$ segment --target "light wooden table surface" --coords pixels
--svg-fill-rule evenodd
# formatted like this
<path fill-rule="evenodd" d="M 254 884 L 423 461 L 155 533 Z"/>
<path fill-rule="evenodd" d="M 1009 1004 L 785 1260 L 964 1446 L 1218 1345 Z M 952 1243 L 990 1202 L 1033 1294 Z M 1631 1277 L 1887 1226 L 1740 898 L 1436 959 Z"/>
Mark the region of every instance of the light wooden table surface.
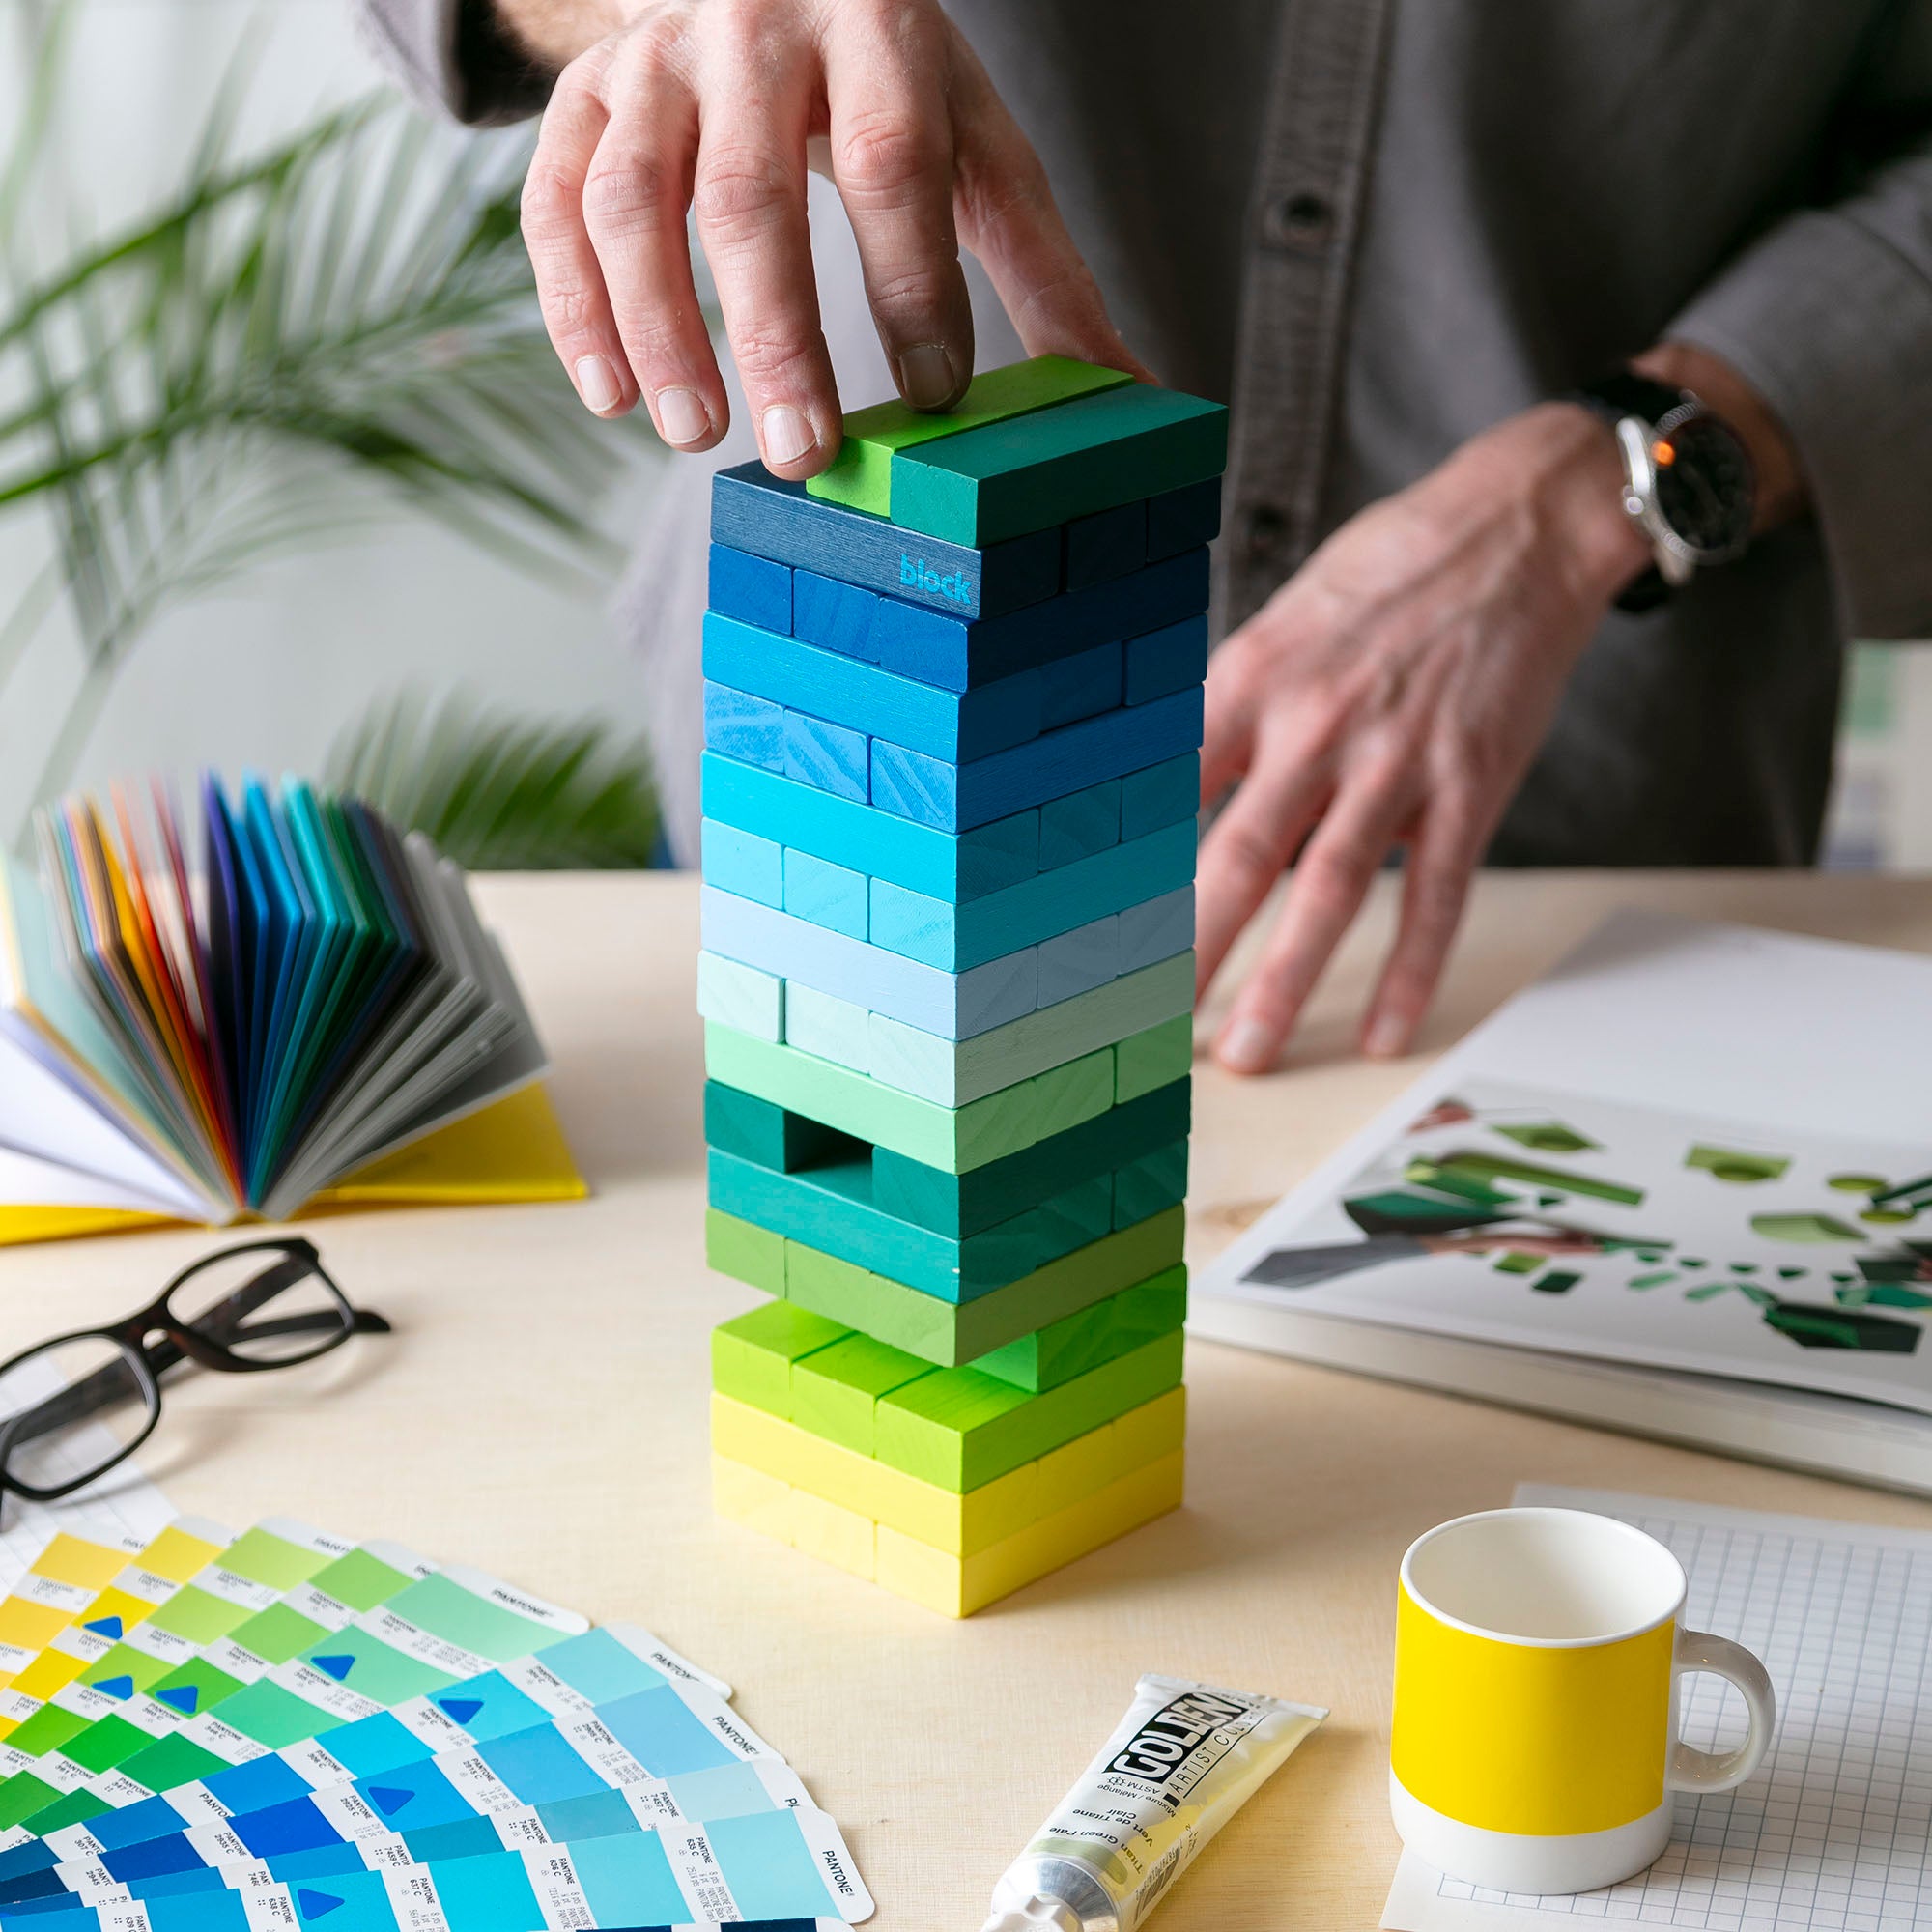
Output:
<path fill-rule="evenodd" d="M 599 1619 L 639 1621 L 737 1685 L 739 1705 L 842 1823 L 891 1931 L 972 1932 L 995 1879 L 1120 1718 L 1137 1674 L 1155 1669 L 1331 1705 L 1334 1717 L 1231 1827 L 1159 1909 L 1171 1931 L 1374 1926 L 1398 1850 L 1383 1802 L 1394 1570 L 1406 1543 L 1435 1520 L 1502 1502 L 1524 1477 L 1929 1527 L 1932 1506 L 1206 1345 L 1191 1347 L 1187 1507 L 959 1625 L 713 1519 L 707 1497 L 707 1330 L 757 1297 L 701 1264 L 700 1031 L 693 1010 L 697 893 L 689 876 L 483 881 L 479 897 L 509 947 L 554 1058 L 554 1094 L 597 1197 L 585 1205 L 342 1216 L 312 1230 L 346 1290 L 390 1316 L 398 1331 L 285 1376 L 186 1378 L 174 1387 L 147 1465 L 180 1507 L 239 1524 L 274 1511 L 483 1566 Z M 1516 875 L 1483 879 L 1425 1049 L 1435 1051 L 1548 965 L 1615 904 L 1633 902 L 1932 952 L 1932 883 L 1827 875 Z M 1384 894 L 1348 944 L 1282 1073 L 1243 1084 L 1197 1065 L 1193 1247 L 1199 1261 L 1412 1078 L 1421 1063 L 1371 1066 L 1352 1058 L 1353 1019 L 1391 923 Z M 0 1253 L 0 1351 L 136 1307 L 212 1237 L 183 1231 Z"/>

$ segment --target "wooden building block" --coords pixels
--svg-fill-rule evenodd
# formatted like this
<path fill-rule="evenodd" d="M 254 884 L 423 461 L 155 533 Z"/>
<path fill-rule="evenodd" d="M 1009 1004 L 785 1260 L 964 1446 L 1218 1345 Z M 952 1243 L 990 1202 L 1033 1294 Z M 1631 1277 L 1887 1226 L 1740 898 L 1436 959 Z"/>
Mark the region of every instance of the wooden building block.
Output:
<path fill-rule="evenodd" d="M 704 692 L 705 742 L 713 751 L 757 769 L 781 773 L 784 767 L 784 716 L 782 707 L 750 694 L 707 682 Z"/>
<path fill-rule="evenodd" d="M 1181 1012 L 1122 1039 L 1116 1047 L 1116 1102 L 1123 1103 L 1190 1074 L 1193 1052 L 1193 1013 Z"/>
<path fill-rule="evenodd" d="M 785 1294 L 785 1245 L 783 1237 L 742 1219 L 707 1208 L 705 1219 L 706 1264 L 715 1270 L 757 1288 L 780 1298 Z"/>
<path fill-rule="evenodd" d="M 948 762 L 876 737 L 870 744 L 870 800 L 880 810 L 948 832 L 963 832 L 1064 795 L 1199 750 L 1203 729 L 1203 690 L 1198 686 L 1131 707 L 1124 706 L 1044 732 L 1030 742 L 961 763 Z M 786 713 L 788 734 L 795 714 Z"/>
<path fill-rule="evenodd" d="M 828 469 L 805 486 L 812 497 L 881 516 L 891 516 L 892 458 L 895 452 L 1132 382 L 1130 375 L 1055 355 L 1045 355 L 976 375 L 953 412 L 916 412 L 896 398 L 846 414 L 840 450 Z"/>
<path fill-rule="evenodd" d="M 1186 1199 L 1189 1147 L 1184 1137 L 1121 1167 L 1114 1175 L 1113 1227 L 1123 1228 L 1180 1204 Z"/>
<path fill-rule="evenodd" d="M 867 799 L 868 739 L 865 733 L 787 708 L 783 714 L 784 749 L 783 777 L 862 804 Z M 707 734 L 707 749 L 723 752 L 724 747 L 712 744 Z"/>
<path fill-rule="evenodd" d="M 782 905 L 783 848 L 775 841 L 738 828 L 707 820 L 700 823 L 700 877 L 722 890 L 771 907 Z"/>
<path fill-rule="evenodd" d="M 779 1173 L 798 1172 L 863 1155 L 869 1158 L 869 1149 L 811 1117 L 787 1110 L 747 1091 L 708 1078 L 704 1090 L 704 1133 L 708 1145 Z"/>
<path fill-rule="evenodd" d="M 855 1332 L 792 1363 L 787 1416 L 799 1428 L 868 1458 L 873 1455 L 874 1414 L 877 1399 L 935 1370 L 924 1360 L 867 1335 Z"/>
<path fill-rule="evenodd" d="M 875 1579 L 875 1524 L 872 1519 L 842 1508 L 793 1485 L 789 1501 L 788 1519 L 789 1540 L 792 1548 L 869 1581 Z"/>
<path fill-rule="evenodd" d="M 1012 885 L 1039 871 L 1038 811 L 1035 809 L 958 836 L 948 835 L 708 752 L 700 760 L 702 810 L 707 818 L 753 832 L 789 849 L 801 849 L 872 876 L 886 878 L 919 892 L 957 901 Z"/>
<path fill-rule="evenodd" d="M 787 1546 L 791 1545 L 791 1486 L 766 1472 L 715 1455 L 713 1459 L 713 1506 L 719 1516 Z"/>
<path fill-rule="evenodd" d="M 1124 649 L 1123 702 L 1133 706 L 1199 684 L 1206 678 L 1208 651 L 1208 620 L 1205 615 L 1189 618 L 1127 640 Z"/>
<path fill-rule="evenodd" d="M 1195 895 L 1191 882 L 1122 910 L 1118 917 L 1118 954 L 1113 965 L 1113 977 L 1136 971 L 1192 948 L 1195 935 Z"/>
<path fill-rule="evenodd" d="M 713 479 L 711 538 L 726 546 L 913 602 L 929 604 L 969 618 L 1002 614 L 1057 595 L 1060 577 L 1059 530 L 1042 530 L 984 549 L 957 546 L 910 533 L 875 517 L 810 497 L 804 486 L 781 481 L 754 461 L 717 472 Z"/>
<path fill-rule="evenodd" d="M 1119 706 L 1123 700 L 1124 677 L 1124 646 L 1118 641 L 1109 641 L 1039 666 L 1037 674 L 1041 685 L 1041 730 L 1050 730 Z"/>
<path fill-rule="evenodd" d="M 709 609 L 771 632 L 788 635 L 792 632 L 792 571 L 786 566 L 714 543 L 709 549 Z"/>
<path fill-rule="evenodd" d="M 1196 818 L 1200 810 L 1200 759 L 1196 752 L 1129 774 L 1122 778 L 1122 838 L 1132 839 L 1159 827 Z"/>
<path fill-rule="evenodd" d="M 1063 1508 L 987 1549 L 960 1559 L 881 1524 L 876 1533 L 874 1580 L 943 1614 L 963 1618 L 1181 1504 L 1184 1483 L 1184 1453 L 1179 1451 L 1111 1484 L 1098 1493 Z"/>
<path fill-rule="evenodd" d="M 896 453 L 891 459 L 891 516 L 897 526 L 954 544 L 980 546 L 1008 540 L 1151 496 L 1219 477 L 1227 459 L 1227 409 L 1218 404 L 1136 383 Z"/>
<path fill-rule="evenodd" d="M 1186 1270 L 1179 1266 L 1012 1341 L 976 1360 L 975 1368 L 1033 1394 L 1052 1388 L 1182 1326 L 1186 1311 Z"/>
<path fill-rule="evenodd" d="M 1043 804 L 1039 809 L 1041 865 L 1043 870 L 1071 866 L 1120 845 L 1122 780 L 1115 779 L 1072 792 Z"/>
<path fill-rule="evenodd" d="M 878 1399 L 875 1417 L 876 1459 L 925 1481 L 955 1490 L 969 1490 L 1049 1451 L 1178 1385 L 1181 1373 L 1182 1340 L 1177 1330 L 1042 1393 L 1030 1395 L 973 1367 L 936 1370 Z"/>
<path fill-rule="evenodd" d="M 1121 956 L 1119 915 L 1109 915 L 1048 940 L 1037 949 L 1038 1006 L 1049 1007 L 1087 992 L 1119 977 Z"/>
<path fill-rule="evenodd" d="M 961 692 L 1099 645 L 1154 630 L 1208 610 L 1210 592 L 1209 557 L 1205 548 L 1161 560 L 1128 576 L 1076 590 L 1002 614 L 974 615 L 960 609 L 886 595 L 873 609 L 867 645 L 883 668 Z"/>
<path fill-rule="evenodd" d="M 767 1302 L 713 1329 L 711 1338 L 713 1388 L 781 1417 L 789 1415 L 791 1368 L 794 1361 L 843 1339 L 848 1330 L 786 1298 Z"/>
<path fill-rule="evenodd" d="M 801 1052 L 830 1061 L 863 1074 L 869 1074 L 869 1015 L 864 1009 L 800 984 L 789 989 L 785 1042 Z"/>
<path fill-rule="evenodd" d="M 1222 483 L 1219 476 L 1151 497 L 1145 504 L 1147 554 L 1151 561 L 1210 543 L 1220 532 Z"/>
<path fill-rule="evenodd" d="M 865 663 L 876 663 L 877 647 L 871 639 L 873 615 L 879 600 L 876 592 L 801 568 L 793 573 L 793 615 L 790 633 L 804 642 Z"/>
<path fill-rule="evenodd" d="M 785 1007 L 785 981 L 780 977 L 708 952 L 701 952 L 698 958 L 697 1008 L 700 1014 L 749 1036 L 776 1042 L 784 1039 Z"/>
<path fill-rule="evenodd" d="M 704 618 L 703 666 L 707 681 L 871 735 L 883 736 L 942 759 L 976 758 L 1031 740 L 1044 728 L 1042 668 L 1031 668 L 967 692 L 953 692 L 892 672 L 840 652 L 766 632 L 713 612 Z M 1103 647 L 1115 654 L 1112 704 L 1121 702 L 1120 644 Z M 1107 680 L 1089 669 L 1088 685 L 1104 689 Z M 1080 667 L 1084 656 L 1065 661 Z"/>
<path fill-rule="evenodd" d="M 1063 586 L 1069 591 L 1122 576 L 1142 567 L 1147 560 L 1147 505 L 1142 499 L 1068 522 L 1063 528 Z"/>
<path fill-rule="evenodd" d="M 781 869 L 782 909 L 789 914 L 856 940 L 867 941 L 869 929 L 869 882 L 867 875 L 795 848 L 783 850 Z"/>

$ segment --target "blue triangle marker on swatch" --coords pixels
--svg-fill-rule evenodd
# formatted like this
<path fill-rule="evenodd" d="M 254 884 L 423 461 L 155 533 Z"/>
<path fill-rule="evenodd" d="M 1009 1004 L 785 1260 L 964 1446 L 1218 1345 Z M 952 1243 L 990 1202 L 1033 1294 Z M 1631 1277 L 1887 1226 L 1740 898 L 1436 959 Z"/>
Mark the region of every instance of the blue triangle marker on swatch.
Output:
<path fill-rule="evenodd" d="M 474 1698 L 451 1697 L 434 1699 L 440 1708 L 459 1726 L 466 1726 L 483 1709 L 483 1700 Z"/>
<path fill-rule="evenodd" d="M 319 1656 L 309 1659 L 312 1663 L 338 1683 L 343 1682 L 353 1669 L 355 1660 L 352 1654 L 337 1654 L 327 1656 Z"/>
<path fill-rule="evenodd" d="M 324 1917 L 344 1905 L 345 1900 L 337 1896 L 304 1889 L 297 1889 L 297 1898 L 304 1918 L 315 1918 Z"/>
<path fill-rule="evenodd" d="M 132 1696 L 134 1688 L 131 1676 L 125 1674 L 95 1681 L 91 1688 L 111 1698 L 126 1700 Z"/>
<path fill-rule="evenodd" d="M 88 1632 L 111 1639 L 119 1639 L 126 1634 L 123 1619 L 118 1615 L 111 1614 L 86 1623 L 82 1626 Z"/>
<path fill-rule="evenodd" d="M 157 1700 L 186 1715 L 193 1715 L 198 1707 L 198 1687 L 190 1684 L 158 1690 L 154 1693 Z"/>
<path fill-rule="evenodd" d="M 417 1793 L 408 1788 L 386 1787 L 371 1785 L 368 1791 L 369 1800 L 386 1816 L 392 1816 L 413 1800 Z"/>

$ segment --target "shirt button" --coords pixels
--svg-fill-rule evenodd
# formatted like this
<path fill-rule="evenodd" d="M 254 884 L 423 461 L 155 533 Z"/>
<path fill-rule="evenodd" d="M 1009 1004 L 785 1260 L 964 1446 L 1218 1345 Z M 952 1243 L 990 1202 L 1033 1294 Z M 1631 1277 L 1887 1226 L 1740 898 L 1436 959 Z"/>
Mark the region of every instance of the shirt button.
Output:
<path fill-rule="evenodd" d="M 1278 506 L 1264 503 L 1252 506 L 1245 514 L 1243 531 L 1245 553 L 1251 564 L 1264 565 L 1273 561 L 1283 553 L 1288 535 L 1288 519 Z"/>
<path fill-rule="evenodd" d="M 1318 253 L 1327 246 L 1333 231 L 1333 210 L 1331 204 L 1320 194 L 1304 190 L 1278 197 L 1266 203 L 1263 217 L 1263 236 L 1270 245 L 1306 253 Z"/>

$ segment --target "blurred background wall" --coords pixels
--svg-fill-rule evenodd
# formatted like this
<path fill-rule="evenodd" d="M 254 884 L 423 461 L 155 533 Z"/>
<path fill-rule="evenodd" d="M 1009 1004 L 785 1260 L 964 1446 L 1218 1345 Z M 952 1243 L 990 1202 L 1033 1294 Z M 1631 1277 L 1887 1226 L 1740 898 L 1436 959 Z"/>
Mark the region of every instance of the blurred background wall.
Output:
<path fill-rule="evenodd" d="M 466 687 L 487 705 L 533 721 L 596 718 L 620 741 L 642 727 L 642 685 L 607 619 L 608 583 L 549 582 L 388 496 L 378 526 L 346 541 L 301 546 L 158 612 L 125 651 L 71 759 L 72 781 L 91 786 L 127 771 L 259 768 L 321 772 L 329 749 L 372 703 L 409 685 L 432 695 Z M 238 121 L 230 151 L 242 156 L 276 143 L 383 83 L 336 0 L 71 0 L 71 32 L 43 147 L 43 164 L 0 263 L 0 297 L 44 280 L 90 241 L 137 223 L 185 179 L 230 75 Z M 1854 656 L 1828 863 L 1848 867 L 1932 868 L 1932 648 L 1861 646 Z M 68 607 L 54 607 L 23 644 L 0 631 L 0 838 L 14 838 L 43 774 L 45 753 L 81 691 L 87 647 Z M 34 104 L 33 50 L 48 0 L 0 0 L 0 155 Z M 0 627 L 52 554 L 46 508 L 0 516 Z M 599 524 L 619 538 L 647 515 L 655 464 L 643 440 L 623 437 L 615 477 L 596 495 Z M 433 142 L 453 154 L 469 137 L 440 131 Z M 0 376 L 0 419 L 18 400 Z"/>

